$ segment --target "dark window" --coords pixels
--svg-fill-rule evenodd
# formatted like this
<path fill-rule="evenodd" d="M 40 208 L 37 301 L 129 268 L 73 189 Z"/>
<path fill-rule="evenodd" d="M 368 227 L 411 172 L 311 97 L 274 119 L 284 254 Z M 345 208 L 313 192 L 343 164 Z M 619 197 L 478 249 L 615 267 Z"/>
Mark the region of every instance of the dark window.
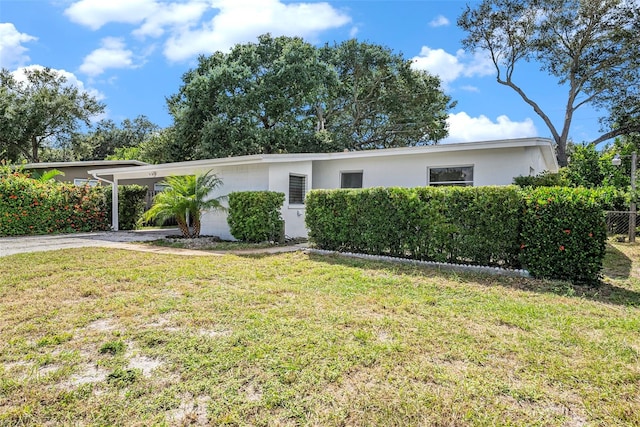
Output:
<path fill-rule="evenodd" d="M 289 175 L 289 204 L 303 204 L 306 192 L 306 177 L 298 175 Z"/>
<path fill-rule="evenodd" d="M 438 185 L 461 186 L 473 186 L 473 166 L 463 166 L 460 167 L 429 168 L 429 185 Z"/>
<path fill-rule="evenodd" d="M 341 188 L 362 188 L 363 178 L 363 172 L 341 172 Z"/>

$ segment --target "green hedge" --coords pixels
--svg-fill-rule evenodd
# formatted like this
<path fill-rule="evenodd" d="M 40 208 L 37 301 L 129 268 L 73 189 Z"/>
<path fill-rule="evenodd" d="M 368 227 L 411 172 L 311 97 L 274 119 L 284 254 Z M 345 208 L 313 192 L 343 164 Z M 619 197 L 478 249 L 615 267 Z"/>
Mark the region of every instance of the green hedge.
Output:
<path fill-rule="evenodd" d="M 0 175 L 0 236 L 9 236 L 106 230 L 110 227 L 106 214 L 106 200 L 101 190 L 87 186 L 78 186 L 53 182 L 43 182 L 33 179 L 21 172 Z"/>
<path fill-rule="evenodd" d="M 607 192 L 568 188 L 519 189 L 514 186 L 502 187 L 449 187 L 401 188 L 375 188 L 356 190 L 313 190 L 306 197 L 306 221 L 310 239 L 323 249 L 395 256 L 421 260 L 518 268 L 524 267 L 537 277 L 550 277 L 581 282 L 596 280 L 601 269 L 606 235 L 602 212 L 603 200 L 609 200 L 611 195 Z M 561 206 L 551 205 L 556 211 L 549 209 L 547 198 L 563 201 Z M 547 215 L 557 214 L 558 219 L 552 221 Z M 541 199 L 539 195 L 548 193 L 555 195 Z M 567 228 L 576 234 L 566 233 Z"/>
<path fill-rule="evenodd" d="M 120 185 L 118 188 L 118 202 L 119 230 L 133 230 L 137 228 L 137 225 L 146 208 L 146 196 L 148 191 L 148 187 L 139 185 Z M 111 219 L 112 211 L 112 187 L 104 187 L 108 204 L 107 211 L 108 218 Z"/>
<path fill-rule="evenodd" d="M 553 187 L 541 188 L 525 193 L 522 223 L 521 244 L 521 261 L 535 277 L 561 279 L 582 283 L 596 281 L 599 277 L 605 252 L 606 230 L 602 208 L 602 201 L 599 192 L 582 188 L 568 189 Z"/>
<path fill-rule="evenodd" d="M 282 241 L 284 237 L 284 222 L 281 216 L 281 209 L 285 199 L 284 193 L 267 191 L 247 191 L 243 192 L 233 192 L 228 195 L 229 210 L 227 219 L 231 233 L 236 239 L 249 242 Z"/>
<path fill-rule="evenodd" d="M 320 247 L 331 250 L 348 251 L 371 254 L 381 254 L 423 260 L 446 262 L 460 262 L 479 265 L 501 265 L 511 267 L 519 266 L 517 247 L 519 207 L 517 203 L 519 196 L 515 187 L 500 188 L 484 187 L 426 187 L 422 188 L 375 188 L 360 190 L 314 190 L 308 196 L 306 202 L 306 223 L 309 230 L 309 237 Z"/>

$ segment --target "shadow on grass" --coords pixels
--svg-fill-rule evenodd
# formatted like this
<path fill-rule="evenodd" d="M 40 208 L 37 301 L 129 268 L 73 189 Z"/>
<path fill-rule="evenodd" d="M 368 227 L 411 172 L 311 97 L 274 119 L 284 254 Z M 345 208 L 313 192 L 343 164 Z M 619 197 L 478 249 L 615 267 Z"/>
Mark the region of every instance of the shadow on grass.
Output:
<path fill-rule="evenodd" d="M 611 244 L 607 244 L 606 253 L 604 263 L 603 274 L 607 277 L 615 279 L 627 279 L 631 277 L 632 264 L 632 260 L 622 252 Z"/>
<path fill-rule="evenodd" d="M 326 255 L 310 253 L 308 256 L 311 261 L 346 267 L 386 270 L 390 269 L 402 274 L 406 274 L 424 277 L 438 277 L 453 280 L 459 283 L 471 282 L 486 286 L 500 286 L 529 292 L 548 293 L 568 297 L 582 298 L 600 303 L 627 306 L 640 306 L 640 292 L 606 281 L 602 281 L 597 285 L 590 286 L 580 285 L 574 285 L 568 282 L 484 274 L 475 272 L 464 272 L 436 267 L 413 265 L 388 261 L 379 261 L 333 255 Z M 631 267 L 631 262 L 624 254 L 611 247 L 608 251 L 608 256 L 615 256 L 618 264 L 625 265 L 623 258 L 628 260 L 627 271 L 627 276 L 622 275 L 623 267 L 617 267 L 621 278 L 627 277 Z M 242 257 L 256 259 L 271 257 L 278 254 L 259 253 L 261 254 L 236 254 Z"/>

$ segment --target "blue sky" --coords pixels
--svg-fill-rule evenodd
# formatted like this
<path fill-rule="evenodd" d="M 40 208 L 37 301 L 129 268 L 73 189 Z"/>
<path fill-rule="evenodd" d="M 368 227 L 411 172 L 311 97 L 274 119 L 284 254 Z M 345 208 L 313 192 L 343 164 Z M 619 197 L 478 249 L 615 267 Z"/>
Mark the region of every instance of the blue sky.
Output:
<path fill-rule="evenodd" d="M 414 61 L 414 67 L 426 70 L 441 77 L 445 90 L 458 103 L 449 116 L 450 133 L 449 142 L 537 136 L 549 138 L 550 132 L 542 121 L 512 90 L 496 83 L 494 70 L 484 54 L 463 51 L 460 42 L 465 33 L 456 27 L 456 19 L 471 1 L 403 0 L 297 1 L 271 0 L 1 0 L 0 5 L 0 65 L 19 74 L 22 67 L 45 66 L 64 72 L 70 81 L 100 98 L 108 106 L 104 117 L 117 121 L 143 115 L 162 127 L 172 124 L 164 99 L 178 91 L 182 74 L 195 66 L 197 55 L 227 50 L 236 43 L 253 42 L 259 34 L 299 36 L 314 44 L 339 42 L 351 38 L 384 45 Z M 521 83 L 528 95 L 539 103 L 557 126 L 561 127 L 566 90 L 549 77 L 534 63 L 516 71 L 514 80 Z M 594 139 L 599 133 L 598 112 L 584 108 L 576 113 L 570 135 L 576 143 Z"/>

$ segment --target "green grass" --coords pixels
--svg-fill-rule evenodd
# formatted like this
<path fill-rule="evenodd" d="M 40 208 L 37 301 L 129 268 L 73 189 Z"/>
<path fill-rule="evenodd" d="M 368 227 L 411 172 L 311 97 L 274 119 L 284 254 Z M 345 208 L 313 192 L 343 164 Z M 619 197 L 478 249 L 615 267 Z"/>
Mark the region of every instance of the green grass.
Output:
<path fill-rule="evenodd" d="M 520 425 L 525 426 L 640 425 L 640 316 L 639 245 L 617 244 L 609 248 L 605 280 L 599 288 L 574 288 L 565 283 L 449 273 L 431 269 L 299 253 L 248 256 L 184 257 L 93 248 L 0 257 L 0 425 L 205 425 Z"/>
<path fill-rule="evenodd" d="M 287 245 L 269 242 L 254 243 L 235 241 L 207 241 L 199 242 L 198 239 L 159 239 L 151 241 L 145 242 L 142 243 L 163 247 L 178 248 L 203 250 L 212 251 L 228 251 L 251 250 L 285 246 Z"/>

